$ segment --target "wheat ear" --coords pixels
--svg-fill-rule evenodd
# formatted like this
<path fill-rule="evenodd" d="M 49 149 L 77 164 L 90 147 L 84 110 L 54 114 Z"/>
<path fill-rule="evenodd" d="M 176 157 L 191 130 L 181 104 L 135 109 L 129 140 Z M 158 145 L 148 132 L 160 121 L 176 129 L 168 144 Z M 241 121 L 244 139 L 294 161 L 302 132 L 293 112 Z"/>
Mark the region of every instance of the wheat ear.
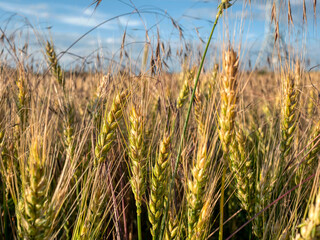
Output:
<path fill-rule="evenodd" d="M 141 240 L 142 238 L 141 223 L 141 210 L 142 200 L 145 193 L 146 185 L 145 180 L 146 182 L 146 159 L 144 145 L 144 121 L 143 117 L 139 111 L 138 112 L 133 106 L 131 112 L 129 119 L 130 121 L 129 144 L 129 149 L 131 174 L 130 185 L 131 183 L 131 188 L 134 194 L 137 211 L 138 239 Z"/>
<path fill-rule="evenodd" d="M 23 190 L 22 195 L 18 202 L 18 206 L 16 211 L 18 224 L 19 237 L 26 239 L 49 239 L 49 230 L 52 223 L 53 213 L 48 196 L 48 188 L 49 184 L 48 179 L 45 175 L 46 170 L 45 161 L 46 159 L 39 155 L 40 150 L 38 140 L 33 140 L 30 150 L 30 154 L 27 169 L 27 173 L 24 178 L 23 182 Z"/>
<path fill-rule="evenodd" d="M 164 239 L 167 240 L 178 240 L 180 239 L 179 232 L 179 220 L 178 216 L 173 214 L 174 213 L 170 211 L 169 213 L 168 224 L 165 232 Z"/>
<path fill-rule="evenodd" d="M 238 69 L 238 58 L 236 53 L 230 48 L 224 53 L 223 62 L 223 74 L 221 78 L 221 107 L 219 119 L 219 135 L 223 150 L 226 158 L 229 152 L 229 145 L 234 138 L 234 125 L 236 113 L 237 101 L 237 79 L 236 77 Z"/>
<path fill-rule="evenodd" d="M 242 208 L 248 212 L 248 216 L 252 218 L 254 211 L 254 195 L 255 181 L 252 169 L 253 169 L 253 162 L 251 158 L 246 154 L 245 143 L 245 138 L 241 129 L 236 130 L 236 136 L 234 141 L 230 145 L 230 165 L 233 172 L 235 176 L 237 193 L 236 194 L 241 203 Z"/>
<path fill-rule="evenodd" d="M 65 84 L 65 79 L 64 74 L 62 70 L 60 65 L 59 65 L 57 56 L 55 52 L 53 44 L 52 44 L 48 41 L 47 40 L 46 48 L 46 52 L 50 66 L 52 74 L 55 76 L 58 83 L 58 84 L 64 88 Z"/>
<path fill-rule="evenodd" d="M 18 114 L 20 121 L 20 125 L 21 131 L 24 131 L 24 128 L 25 130 L 28 119 L 28 96 L 27 81 L 25 72 L 23 70 L 19 70 L 19 75 L 16 81 L 16 84 L 18 88 L 17 102 L 16 100 L 18 110 Z"/>
<path fill-rule="evenodd" d="M 199 215 L 199 218 L 195 227 L 194 233 L 192 237 L 190 238 L 193 240 L 202 239 L 206 239 L 209 231 L 209 220 L 211 215 L 212 209 L 211 203 L 212 204 L 211 199 L 207 198 L 204 203 Z"/>
<path fill-rule="evenodd" d="M 184 83 L 178 97 L 177 102 L 177 109 L 181 109 L 183 107 L 187 100 L 189 95 L 189 90 L 190 92 L 189 88 L 188 79 L 185 79 Z"/>
<path fill-rule="evenodd" d="M 217 64 L 215 64 L 211 75 L 205 84 L 207 88 L 206 92 L 208 99 L 212 99 L 214 91 L 215 91 L 217 84 L 218 75 L 219 69 L 219 65 Z"/>
<path fill-rule="evenodd" d="M 111 147 L 114 140 L 114 137 L 115 131 L 118 125 L 118 121 L 119 121 L 122 115 L 123 109 L 127 101 L 128 93 L 129 92 L 125 90 L 117 95 L 116 96 L 113 100 L 113 103 L 110 111 L 108 112 L 106 111 L 102 120 L 102 123 L 99 135 L 98 136 L 98 140 L 95 149 L 95 161 L 94 163 L 96 167 L 99 163 L 100 163 L 104 162 Z"/>
<path fill-rule="evenodd" d="M 283 98 L 283 103 L 281 115 L 281 142 L 280 146 L 281 156 L 280 155 L 281 161 L 284 161 L 285 157 L 288 156 L 291 151 L 292 147 L 292 142 L 294 135 L 295 130 L 297 121 L 297 113 L 296 108 L 298 101 L 298 93 L 295 87 L 295 83 L 293 78 L 289 75 L 287 75 L 284 80 L 284 84 L 283 91 L 284 89 Z"/>
<path fill-rule="evenodd" d="M 314 102 L 316 97 L 314 89 L 313 88 L 309 90 L 309 95 L 307 105 L 307 114 L 309 119 L 313 119 L 312 118 L 315 114 L 316 109 L 315 106 Z"/>
<path fill-rule="evenodd" d="M 203 112 L 204 107 L 203 104 L 203 96 L 198 90 L 195 95 L 195 102 L 194 109 L 195 119 L 197 123 L 197 127 L 200 137 L 205 135 L 205 122 L 203 116 L 204 115 Z"/>
<path fill-rule="evenodd" d="M 160 145 L 159 154 L 157 158 L 154 166 L 152 169 L 152 174 L 150 192 L 149 206 L 149 210 L 148 214 L 151 225 L 150 231 L 153 239 L 157 239 L 159 234 L 161 217 L 162 217 L 165 201 L 166 189 L 168 177 L 169 155 L 169 147 L 171 138 L 169 134 L 165 134 L 162 140 Z"/>
<path fill-rule="evenodd" d="M 66 159 L 72 163 L 75 148 L 74 143 L 74 132 L 75 114 L 75 110 L 73 105 L 72 104 L 68 104 L 65 109 L 66 110 L 64 114 L 65 114 L 63 123 L 64 127 L 63 134 L 64 138 L 63 138 L 66 149 Z"/>
<path fill-rule="evenodd" d="M 226 171 L 227 167 L 227 163 L 229 156 L 229 146 L 232 141 L 234 141 L 234 125 L 236 113 L 237 101 L 237 79 L 238 63 L 239 61 L 236 53 L 233 49 L 229 48 L 223 55 L 223 73 L 221 79 L 221 106 L 219 118 L 219 136 L 224 154 L 224 164 L 221 182 L 220 214 L 220 224 L 219 239 L 221 240 L 223 237 L 223 226 L 224 218 L 223 214 L 224 198 L 224 188 Z"/>
<path fill-rule="evenodd" d="M 192 178 L 188 180 L 188 193 L 187 197 L 188 211 L 188 239 L 192 239 L 194 235 L 195 228 L 199 217 L 200 212 L 203 206 L 204 197 L 208 178 L 208 170 L 209 162 L 207 158 L 207 148 L 206 141 L 207 140 L 203 139 L 203 143 L 200 144 L 198 151 L 196 160 L 193 169 L 191 170 Z"/>

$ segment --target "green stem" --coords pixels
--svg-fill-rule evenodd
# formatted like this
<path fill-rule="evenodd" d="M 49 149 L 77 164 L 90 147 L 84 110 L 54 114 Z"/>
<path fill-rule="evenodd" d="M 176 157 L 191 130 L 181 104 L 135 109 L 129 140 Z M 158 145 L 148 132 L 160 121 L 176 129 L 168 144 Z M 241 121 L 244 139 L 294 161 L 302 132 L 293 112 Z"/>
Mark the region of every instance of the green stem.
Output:
<path fill-rule="evenodd" d="M 184 125 L 183 132 L 180 143 L 176 160 L 174 170 L 169 187 L 168 196 L 168 201 L 171 197 L 171 193 L 173 188 L 174 182 L 174 180 L 176 176 L 178 165 L 181 157 L 182 149 L 183 144 L 189 120 L 192 107 L 192 105 L 195 95 L 196 90 L 201 72 L 208 49 L 215 29 L 218 22 L 218 20 L 222 14 L 224 5 L 220 3 L 218 12 L 213 26 L 204 52 L 201 61 L 198 71 L 191 97 L 189 104 L 189 106 L 186 118 Z M 159 236 L 159 240 L 162 240 L 163 238 L 165 227 L 167 217 L 169 208 L 169 204 L 167 204 L 164 213 L 161 223 L 160 233 Z"/>
<path fill-rule="evenodd" d="M 223 238 L 223 232 L 224 214 L 224 199 L 225 181 L 226 171 L 227 167 L 226 166 L 224 162 L 223 171 L 221 182 L 221 189 L 220 206 L 220 216 L 219 233 L 219 240 L 222 240 Z"/>
<path fill-rule="evenodd" d="M 142 236 L 141 223 L 141 217 L 140 215 L 141 211 L 140 206 L 138 210 L 137 208 L 137 220 L 138 236 L 138 240 L 142 240 Z"/>

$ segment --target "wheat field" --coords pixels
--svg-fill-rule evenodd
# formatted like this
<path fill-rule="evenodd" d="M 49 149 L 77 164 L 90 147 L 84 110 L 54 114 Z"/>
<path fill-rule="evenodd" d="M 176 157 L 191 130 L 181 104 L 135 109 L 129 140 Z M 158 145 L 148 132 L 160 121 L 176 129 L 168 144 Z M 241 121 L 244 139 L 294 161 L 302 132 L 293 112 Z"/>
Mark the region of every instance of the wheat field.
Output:
<path fill-rule="evenodd" d="M 282 239 L 307 240 L 320 239 L 320 188 L 319 177 L 320 131 L 319 100 L 320 72 L 307 70 L 304 58 L 290 51 L 285 59 L 279 56 L 277 65 L 270 70 L 250 70 L 243 68 L 243 59 L 238 45 L 227 40 L 221 44 L 222 51 L 216 62 L 207 65 L 205 48 L 200 57 L 186 50 L 180 55 L 181 71 L 167 72 L 164 67 L 168 55 L 158 39 L 154 49 L 150 44 L 145 44 L 139 72 L 133 71 L 129 64 L 122 68 L 113 63 L 104 70 L 69 70 L 63 67 L 54 42 L 46 39 L 42 45 L 44 71 L 37 71 L 28 60 L 20 57 L 14 41 L 2 31 L 1 44 L 16 60 L 14 66 L 7 64 L 5 55 L 1 55 L 0 68 L 0 239 L 113 239 L 122 240 L 143 239 L 164 240 L 193 239 Z M 217 4 L 218 11 L 212 31 L 214 36 L 215 25 L 232 5 L 230 0 L 222 0 Z M 278 47 L 277 27 L 273 46 Z M 288 7 L 288 23 L 291 19 L 290 1 Z M 303 18 L 311 17 L 302 8 Z M 127 57 L 122 48 L 120 60 Z M 102 1 L 94 1 L 97 9 Z"/>

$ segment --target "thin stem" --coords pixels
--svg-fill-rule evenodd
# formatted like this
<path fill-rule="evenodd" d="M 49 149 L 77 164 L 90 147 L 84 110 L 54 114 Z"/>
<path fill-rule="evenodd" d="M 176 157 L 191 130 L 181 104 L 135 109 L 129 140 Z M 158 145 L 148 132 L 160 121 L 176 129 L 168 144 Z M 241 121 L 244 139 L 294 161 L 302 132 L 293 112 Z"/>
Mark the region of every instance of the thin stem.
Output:
<path fill-rule="evenodd" d="M 116 198 L 112 184 L 111 176 L 110 171 L 109 165 L 108 167 L 108 176 L 111 188 L 111 192 L 114 208 L 115 223 L 115 227 L 117 235 L 117 240 L 120 240 L 122 235 L 121 227 L 120 223 L 119 214 L 117 206 Z"/>
<path fill-rule="evenodd" d="M 5 239 L 8 239 L 9 238 L 8 229 L 8 221 L 7 216 L 8 218 L 7 211 L 7 204 L 6 187 L 4 181 L 5 181 L 3 177 L 2 185 L 4 186 L 2 186 L 3 192 L 3 206 L 4 212 L 3 210 L 4 218 L 4 235 Z"/>
<path fill-rule="evenodd" d="M 191 97 L 187 114 L 186 119 L 184 124 L 183 133 L 181 137 L 180 146 L 179 144 L 178 154 L 176 159 L 174 171 L 172 175 L 171 181 L 169 186 L 168 197 L 168 201 L 171 197 L 171 193 L 173 188 L 174 183 L 180 158 L 181 158 L 182 148 L 189 120 L 192 107 L 192 105 L 195 95 L 196 90 L 201 72 L 208 49 L 215 29 L 219 19 L 222 13 L 224 5 L 220 3 L 218 12 L 213 26 L 204 52 L 201 61 L 198 71 Z M 167 204 L 165 210 L 161 223 L 160 233 L 159 236 L 159 240 L 163 240 L 164 230 L 169 208 L 169 204 Z"/>
<path fill-rule="evenodd" d="M 138 210 L 137 208 L 137 220 L 138 235 L 138 240 L 142 240 L 142 235 L 141 224 L 141 220 L 140 213 L 138 213 L 139 212 L 141 212 L 140 206 Z"/>
<path fill-rule="evenodd" d="M 220 216 L 219 233 L 219 240 L 222 240 L 223 238 L 223 233 L 224 215 L 224 199 L 225 181 L 226 171 L 227 167 L 226 166 L 224 162 L 223 171 L 221 182 L 221 189 L 220 206 Z"/>
<path fill-rule="evenodd" d="M 121 195 L 122 211 L 123 220 L 124 230 L 124 239 L 126 240 L 128 239 L 127 222 L 126 217 L 126 213 L 125 200 L 123 192 L 124 187 L 123 178 L 121 178 L 121 183 L 120 181 L 121 187 L 121 192 L 120 190 Z M 124 172 L 122 170 L 121 164 L 120 167 L 120 172 Z"/>

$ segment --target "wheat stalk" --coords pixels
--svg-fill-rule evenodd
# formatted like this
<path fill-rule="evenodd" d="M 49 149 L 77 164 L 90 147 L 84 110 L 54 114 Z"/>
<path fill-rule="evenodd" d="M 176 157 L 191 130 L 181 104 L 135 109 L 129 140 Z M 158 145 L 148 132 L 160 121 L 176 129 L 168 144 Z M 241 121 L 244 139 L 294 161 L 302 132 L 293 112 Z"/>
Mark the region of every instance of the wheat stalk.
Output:
<path fill-rule="evenodd" d="M 170 200 L 171 196 L 171 192 L 173 188 L 174 184 L 174 182 L 177 172 L 178 166 L 180 159 L 182 151 L 182 147 L 183 143 L 186 133 L 190 116 L 192 105 L 199 80 L 202 69 L 207 52 L 213 35 L 215 29 L 217 25 L 218 21 L 222 14 L 225 9 L 230 8 L 231 4 L 229 0 L 224 0 L 219 4 L 218 11 L 214 24 L 213 24 L 211 32 L 202 57 L 198 71 L 194 82 L 194 86 L 187 113 L 180 142 L 179 146 L 176 160 L 173 172 L 169 186 L 168 199 Z M 161 223 L 161 227 L 160 231 L 159 240 L 162 240 L 164 234 L 166 222 L 166 219 L 168 214 L 169 208 L 169 204 L 167 204 L 165 210 Z M 222 231 L 220 231 L 220 239 L 222 239 Z"/>

